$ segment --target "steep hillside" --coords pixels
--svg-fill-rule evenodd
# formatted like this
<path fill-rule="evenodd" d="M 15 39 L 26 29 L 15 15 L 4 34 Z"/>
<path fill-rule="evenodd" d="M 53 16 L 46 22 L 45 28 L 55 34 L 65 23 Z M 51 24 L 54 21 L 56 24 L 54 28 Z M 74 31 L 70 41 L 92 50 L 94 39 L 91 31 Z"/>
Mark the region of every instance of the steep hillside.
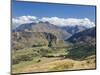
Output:
<path fill-rule="evenodd" d="M 67 40 L 67 41 L 74 42 L 85 41 L 91 39 L 95 39 L 96 37 L 96 28 L 94 27 L 89 29 L 88 29 L 75 34 L 71 37 L 68 39 Z"/>
<path fill-rule="evenodd" d="M 68 41 L 72 43 L 73 43 L 73 47 L 72 45 L 70 50 L 69 51 L 69 55 L 67 56 L 73 59 L 79 59 L 77 60 L 83 59 L 89 56 L 94 55 L 95 55 L 96 51 L 96 28 L 94 27 L 95 28 L 91 28 L 78 33 L 77 33 L 67 40 Z"/>
<path fill-rule="evenodd" d="M 67 46 L 65 42 L 64 41 L 59 39 L 54 35 L 50 33 L 42 32 L 13 32 L 12 35 L 12 48 L 15 49 L 20 49 L 28 47 L 39 47 L 44 46 L 51 47 L 55 47 L 60 46 L 58 47 L 63 46 L 61 47 L 66 46 Z"/>

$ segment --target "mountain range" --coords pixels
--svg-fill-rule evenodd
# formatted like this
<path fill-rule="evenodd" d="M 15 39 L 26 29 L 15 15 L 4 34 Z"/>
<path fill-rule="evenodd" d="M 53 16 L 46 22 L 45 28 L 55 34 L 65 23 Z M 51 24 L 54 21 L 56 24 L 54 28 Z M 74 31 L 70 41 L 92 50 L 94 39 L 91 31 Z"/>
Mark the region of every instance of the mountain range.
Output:
<path fill-rule="evenodd" d="M 36 46 L 48 46 L 59 47 L 68 46 L 68 42 L 66 41 L 70 41 L 71 42 L 75 40 L 77 41 L 79 40 L 83 40 L 88 38 L 90 38 L 85 36 L 91 35 L 89 36 L 92 37 L 92 35 L 95 36 L 95 29 L 93 28 L 88 28 L 84 26 L 77 26 L 79 25 L 71 26 L 65 26 L 61 27 L 51 24 L 48 22 L 41 22 L 41 21 L 38 23 L 29 23 L 23 24 L 18 27 L 17 28 L 12 30 L 12 37 L 13 43 L 12 41 L 13 48 L 24 48 L 25 46 L 29 47 Z"/>
<path fill-rule="evenodd" d="M 39 23 L 29 23 L 23 24 L 12 30 L 14 32 L 24 32 L 22 31 L 29 32 L 45 32 L 54 34 L 54 35 L 58 37 L 56 38 L 62 39 L 66 39 L 73 35 L 74 34 L 78 32 L 82 31 L 89 28 L 85 27 L 86 26 L 77 26 L 79 25 L 72 26 L 68 25 L 70 26 L 60 26 L 62 27 L 54 25 L 49 23 L 50 22 L 44 22 L 40 21 Z"/>

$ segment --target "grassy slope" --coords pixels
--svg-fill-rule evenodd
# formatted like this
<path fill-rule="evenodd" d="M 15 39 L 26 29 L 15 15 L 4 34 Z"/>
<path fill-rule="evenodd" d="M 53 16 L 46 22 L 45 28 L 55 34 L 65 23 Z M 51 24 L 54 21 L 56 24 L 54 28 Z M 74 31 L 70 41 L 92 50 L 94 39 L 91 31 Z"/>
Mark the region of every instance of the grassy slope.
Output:
<path fill-rule="evenodd" d="M 66 50 L 66 48 L 55 48 L 42 47 L 38 47 L 34 48 L 30 48 L 22 50 L 17 50 L 19 51 L 13 52 L 16 54 L 13 54 L 13 56 L 27 54 L 29 54 L 37 52 L 39 49 L 41 53 L 41 49 L 43 50 L 47 50 L 51 52 L 47 52 L 46 55 L 49 56 L 54 56 L 52 57 L 44 57 L 38 56 L 34 57 L 33 55 L 32 59 L 33 57 L 33 60 L 29 61 L 22 61 L 18 64 L 14 64 L 12 67 L 12 72 L 15 73 L 20 73 L 35 72 L 39 72 L 54 71 L 69 70 L 82 69 L 86 69 L 95 68 L 95 56 L 88 57 L 85 59 L 80 61 L 72 59 L 66 58 L 65 60 L 64 55 L 65 57 L 66 53 L 68 53 Z M 40 61 L 38 63 L 38 60 L 42 60 Z"/>
<path fill-rule="evenodd" d="M 43 61 L 37 63 L 36 60 L 25 62 L 23 62 L 19 64 L 13 66 L 13 73 L 22 73 L 35 72 L 39 72 L 54 71 L 69 70 L 85 69 L 94 69 L 95 67 L 95 56 L 90 56 L 92 57 L 89 57 L 86 59 L 82 61 L 78 61 L 70 59 L 63 59 L 59 57 L 54 57 L 56 58 L 52 57 L 54 58 L 39 58 Z"/>

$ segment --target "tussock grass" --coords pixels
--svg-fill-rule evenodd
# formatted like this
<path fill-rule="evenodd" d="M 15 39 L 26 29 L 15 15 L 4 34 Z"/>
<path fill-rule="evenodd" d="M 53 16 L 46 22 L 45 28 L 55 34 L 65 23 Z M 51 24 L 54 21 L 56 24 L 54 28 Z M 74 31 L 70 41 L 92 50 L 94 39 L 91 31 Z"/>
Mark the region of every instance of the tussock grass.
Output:
<path fill-rule="evenodd" d="M 38 62 L 36 62 L 32 64 L 33 63 L 26 65 L 28 64 L 24 64 L 25 66 L 20 67 L 20 65 L 17 69 L 16 67 L 18 66 L 14 67 L 13 72 L 16 73 L 20 73 L 25 72 L 23 73 L 32 72 L 40 72 L 55 71 L 59 71 L 68 70 L 72 70 L 87 69 L 95 69 L 96 65 L 95 67 L 95 61 L 94 63 L 95 58 L 91 57 L 93 58 L 89 57 L 86 59 L 81 61 L 70 59 L 66 59 L 56 58 L 52 57 L 54 58 L 42 58 L 40 59 L 41 61 L 37 63 Z M 34 62 L 33 60 L 32 62 Z"/>

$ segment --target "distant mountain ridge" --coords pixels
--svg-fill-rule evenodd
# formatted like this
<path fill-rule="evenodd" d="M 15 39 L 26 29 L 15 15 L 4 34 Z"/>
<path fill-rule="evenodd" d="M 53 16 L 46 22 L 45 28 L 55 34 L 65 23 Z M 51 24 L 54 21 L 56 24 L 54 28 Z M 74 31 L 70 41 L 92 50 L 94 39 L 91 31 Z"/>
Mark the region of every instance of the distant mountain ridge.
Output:
<path fill-rule="evenodd" d="M 76 42 L 85 41 L 91 39 L 90 41 L 96 38 L 96 27 L 92 27 L 94 28 L 87 29 L 83 31 L 77 33 L 72 36 L 65 41 Z"/>
<path fill-rule="evenodd" d="M 12 30 L 14 32 L 24 32 L 22 31 L 29 32 L 44 32 L 51 33 L 55 35 L 60 39 L 66 39 L 70 37 L 72 35 L 76 33 L 84 30 L 87 29 L 86 27 L 82 26 L 76 26 L 78 25 L 74 26 L 64 26 L 60 27 L 49 23 L 50 22 L 44 22 L 40 21 L 39 23 L 29 23 L 23 24 Z"/>
<path fill-rule="evenodd" d="M 72 26 L 68 25 L 70 26 L 66 26 L 60 27 L 65 30 L 71 34 L 73 34 L 77 33 L 86 29 L 89 29 L 87 27 L 83 26 L 77 26 L 79 25 Z"/>

